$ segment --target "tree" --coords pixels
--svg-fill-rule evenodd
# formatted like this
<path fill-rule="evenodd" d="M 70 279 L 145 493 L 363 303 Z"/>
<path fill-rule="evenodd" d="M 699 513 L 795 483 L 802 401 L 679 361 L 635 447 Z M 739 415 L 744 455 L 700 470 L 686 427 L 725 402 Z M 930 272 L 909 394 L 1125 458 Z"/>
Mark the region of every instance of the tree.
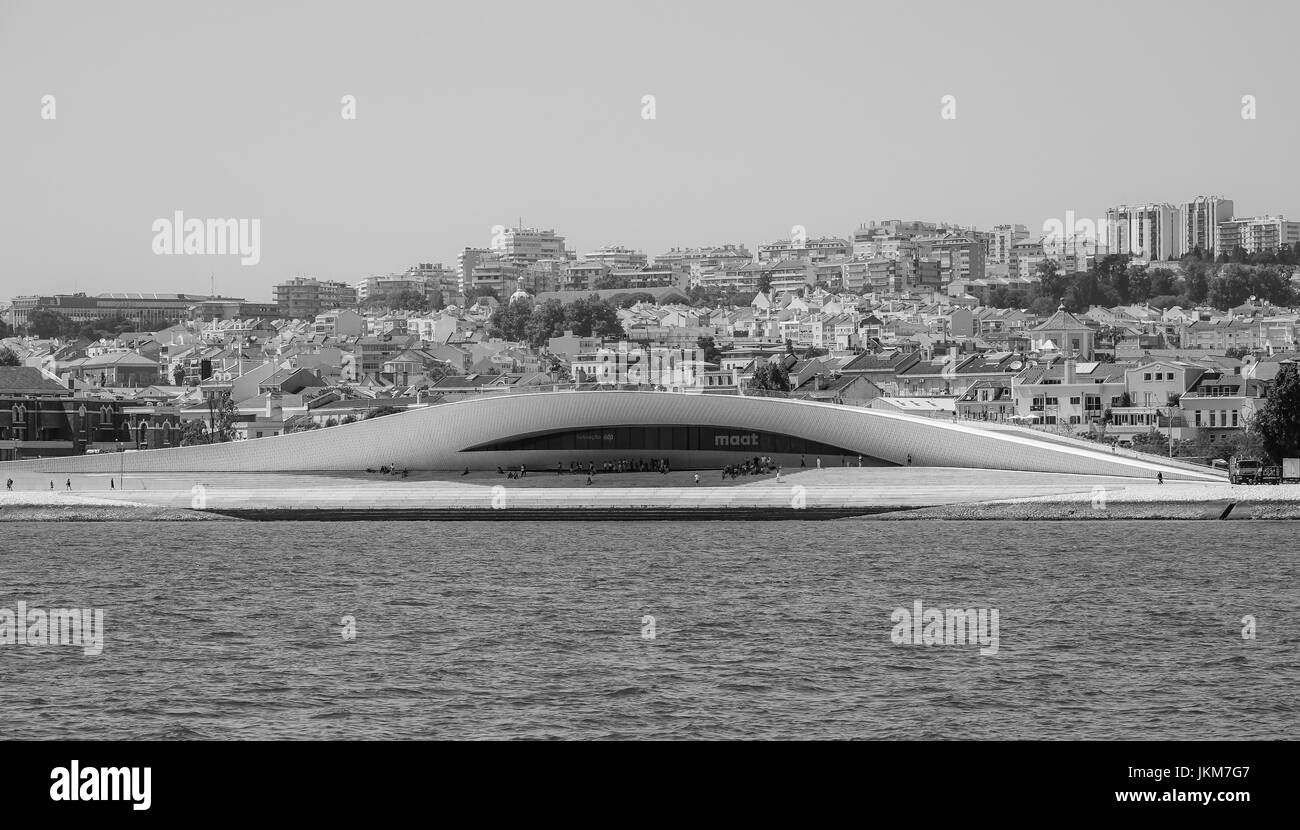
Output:
<path fill-rule="evenodd" d="M 1086 298 L 1089 305 L 1096 303 L 1112 304 L 1106 301 L 1112 299 L 1123 305 L 1129 302 L 1130 288 L 1128 268 L 1131 256 L 1124 254 L 1111 254 L 1103 257 L 1093 266 L 1089 273 L 1092 279 L 1090 296 Z"/>
<path fill-rule="evenodd" d="M 6 338 L 12 336 L 13 332 L 13 328 L 8 323 L 2 319 L 0 319 L 0 339 Z"/>
<path fill-rule="evenodd" d="M 620 308 L 627 309 L 641 302 L 655 303 L 655 299 L 653 295 L 647 292 L 636 292 L 632 293 L 620 293 L 609 298 L 607 302 Z"/>
<path fill-rule="evenodd" d="M 703 353 L 704 361 L 713 364 L 719 364 L 722 357 L 722 350 L 717 347 L 713 337 L 710 336 L 706 337 L 701 337 L 697 339 L 697 346 Z"/>
<path fill-rule="evenodd" d="M 1038 317 L 1050 317 L 1057 309 L 1059 301 L 1047 296 L 1041 296 L 1034 300 L 1029 309 L 1032 314 Z"/>
<path fill-rule="evenodd" d="M 1251 294 L 1250 276 L 1245 266 L 1232 264 L 1223 268 L 1221 272 L 1209 281 L 1205 300 L 1213 307 L 1226 310 L 1242 304 Z"/>
<path fill-rule="evenodd" d="M 1186 293 L 1192 304 L 1199 304 L 1204 302 L 1208 294 L 1209 286 L 1209 277 L 1211 266 L 1199 262 L 1189 264 L 1187 269 L 1186 284 Z"/>
<path fill-rule="evenodd" d="M 535 304 L 524 326 L 524 339 L 535 348 L 546 345 L 550 338 L 562 335 L 564 331 L 563 327 L 565 322 L 565 307 L 559 300 L 551 299 L 543 303 Z"/>
<path fill-rule="evenodd" d="M 69 337 L 75 334 L 77 326 L 72 320 L 62 313 L 41 309 L 29 313 L 27 326 L 30 334 L 41 339 L 46 339 L 58 337 Z"/>
<path fill-rule="evenodd" d="M 182 421 L 181 428 L 181 436 L 180 447 L 210 443 L 207 427 L 204 421 L 197 419 Z"/>
<path fill-rule="evenodd" d="M 533 311 L 534 305 L 532 299 L 520 298 L 503 305 L 499 305 L 490 319 L 489 331 L 490 335 L 512 341 L 522 341 L 527 339 L 527 324 Z"/>
<path fill-rule="evenodd" d="M 399 413 L 404 410 L 390 405 L 383 405 L 368 411 L 364 417 L 367 420 Z"/>
<path fill-rule="evenodd" d="M 1151 295 L 1152 279 L 1146 266 L 1136 265 L 1130 265 L 1125 276 L 1126 288 L 1126 298 L 1122 301 L 1136 303 L 1145 302 Z"/>
<path fill-rule="evenodd" d="M 1035 271 L 1041 283 L 1040 293 L 1047 299 L 1051 301 L 1053 310 L 1062 298 L 1071 281 L 1064 274 L 1060 273 L 1060 265 L 1055 259 L 1046 259 L 1039 262 L 1036 266 Z"/>
<path fill-rule="evenodd" d="M 1280 366 L 1275 382 L 1274 390 L 1253 420 L 1253 425 L 1262 440 L 1264 450 L 1276 463 L 1287 457 L 1300 457 L 1300 375 L 1294 362 L 1284 361 Z"/>
<path fill-rule="evenodd" d="M 564 306 L 564 327 L 580 337 L 612 337 L 621 334 L 623 330 L 615 308 L 595 295 L 589 298 L 577 300 Z"/>
<path fill-rule="evenodd" d="M 208 443 L 220 443 L 232 441 L 234 437 L 233 426 L 238 417 L 238 413 L 234 402 L 228 392 L 223 392 L 208 397 L 209 420 L 207 433 Z"/>
<path fill-rule="evenodd" d="M 100 318 L 91 321 L 76 329 L 76 336 L 90 340 L 115 339 L 124 332 L 135 330 L 135 322 L 119 316 Z"/>
<path fill-rule="evenodd" d="M 790 386 L 788 372 L 781 360 L 763 362 L 755 371 L 754 375 L 748 381 L 747 388 L 754 390 L 789 392 Z"/>
<path fill-rule="evenodd" d="M 1146 295 L 1147 298 L 1165 295 L 1174 295 L 1178 294 L 1177 277 L 1173 270 L 1163 267 L 1156 267 L 1146 272 L 1149 282 Z"/>
<path fill-rule="evenodd" d="M 389 309 L 398 310 L 427 311 L 429 307 L 428 298 L 419 290 L 406 288 L 408 289 L 396 289 L 387 293 L 383 301 Z"/>
<path fill-rule="evenodd" d="M 23 365 L 22 362 L 12 350 L 6 347 L 0 347 L 0 367 L 19 367 Z"/>

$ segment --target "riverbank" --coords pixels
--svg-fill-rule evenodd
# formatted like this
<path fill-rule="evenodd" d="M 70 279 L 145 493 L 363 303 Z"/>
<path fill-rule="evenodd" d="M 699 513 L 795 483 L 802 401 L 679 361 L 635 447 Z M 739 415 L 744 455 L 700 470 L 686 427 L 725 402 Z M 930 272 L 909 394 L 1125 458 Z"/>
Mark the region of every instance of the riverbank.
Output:
<path fill-rule="evenodd" d="M 229 521 L 227 517 L 218 514 L 163 505 L 126 501 L 69 496 L 65 494 L 1 493 L 0 498 L 0 522 L 105 522 L 142 521 L 159 522 Z"/>
<path fill-rule="evenodd" d="M 537 474 L 518 480 L 490 474 L 419 473 L 408 476 L 300 474 L 136 475 L 115 482 L 108 476 L 73 477 L 71 490 L 21 489 L 0 493 L 0 521 L 201 521 L 221 518 L 263 521 L 612 521 L 817 520 L 856 517 L 877 520 L 1195 520 L 1300 518 L 1300 485 L 1250 487 L 1222 482 L 1159 482 L 1143 479 L 946 468 L 863 468 L 812 469 L 786 474 L 722 479 L 721 472 L 701 473 L 697 484 L 694 473 L 597 475 L 589 486 L 584 477 Z"/>
<path fill-rule="evenodd" d="M 1063 521 L 1078 520 L 1093 521 L 1116 520 L 1293 520 L 1300 519 L 1300 501 L 1274 502 L 1239 502 L 1214 500 L 1205 502 L 1156 502 L 1112 503 L 1095 508 L 1072 501 L 1021 503 L 985 503 L 939 506 L 914 510 L 883 513 L 871 518 L 884 521 L 946 520 L 963 521 Z"/>

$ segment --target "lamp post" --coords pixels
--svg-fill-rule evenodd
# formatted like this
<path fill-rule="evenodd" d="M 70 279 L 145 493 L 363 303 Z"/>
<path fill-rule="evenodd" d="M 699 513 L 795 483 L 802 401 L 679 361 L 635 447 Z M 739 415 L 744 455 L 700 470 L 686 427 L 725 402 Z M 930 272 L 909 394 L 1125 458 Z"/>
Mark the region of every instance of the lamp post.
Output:
<path fill-rule="evenodd" d="M 1173 429 L 1174 407 L 1168 405 L 1168 422 L 1167 426 L 1168 436 L 1168 457 L 1172 459 L 1173 439 Z"/>

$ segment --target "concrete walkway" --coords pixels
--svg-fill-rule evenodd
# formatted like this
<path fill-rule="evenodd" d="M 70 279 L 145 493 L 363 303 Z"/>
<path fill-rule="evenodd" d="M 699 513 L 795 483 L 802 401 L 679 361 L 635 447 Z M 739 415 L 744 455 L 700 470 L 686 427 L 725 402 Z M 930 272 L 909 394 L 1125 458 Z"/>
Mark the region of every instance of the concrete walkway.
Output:
<path fill-rule="evenodd" d="M 585 484 L 586 477 L 537 472 L 516 481 L 488 472 L 465 477 L 444 473 L 423 473 L 410 476 L 302 474 L 129 474 L 124 480 L 104 474 L 73 475 L 73 491 L 67 492 L 63 475 L 49 491 L 50 476 L 18 476 L 14 492 L 0 491 L 0 505 L 122 504 L 211 511 L 244 517 L 271 517 L 275 513 L 292 513 L 294 518 L 365 518 L 368 514 L 436 518 L 462 510 L 466 516 L 552 518 L 546 512 L 591 518 L 600 513 L 636 512 L 693 515 L 771 511 L 791 517 L 787 511 L 827 512 L 827 517 L 941 506 L 998 502 L 1089 502 L 1101 499 L 1110 504 L 1150 502 L 1216 502 L 1249 498 L 1300 501 L 1300 486 L 1250 487 L 1208 482 L 1171 482 L 1161 485 L 1146 479 L 946 468 L 834 468 L 786 473 L 778 483 L 774 475 L 743 477 L 723 483 L 719 471 L 700 471 L 701 484 L 693 484 L 694 471 L 677 471 L 666 477 L 658 474 L 597 474 L 598 486 Z"/>

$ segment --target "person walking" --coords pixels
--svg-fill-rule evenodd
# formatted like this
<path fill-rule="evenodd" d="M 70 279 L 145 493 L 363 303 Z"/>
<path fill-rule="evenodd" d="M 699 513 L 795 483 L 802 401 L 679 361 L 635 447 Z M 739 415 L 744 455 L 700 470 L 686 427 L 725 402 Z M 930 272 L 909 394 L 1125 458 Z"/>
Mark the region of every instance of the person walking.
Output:
<path fill-rule="evenodd" d="M 821 469 L 821 465 L 822 466 L 820 457 L 816 457 L 816 465 L 818 469 Z"/>
<path fill-rule="evenodd" d="M 72 489 L 71 484 L 70 478 L 69 477 L 66 481 L 66 489 L 70 491 Z"/>
<path fill-rule="evenodd" d="M 7 480 L 7 490 L 8 490 L 12 491 L 13 487 L 13 478 L 12 480 L 11 478 Z"/>
<path fill-rule="evenodd" d="M 697 486 L 700 482 L 700 477 L 698 473 L 698 472 L 694 474 L 694 482 Z"/>
<path fill-rule="evenodd" d="M 913 458 L 912 460 L 912 455 L 909 453 L 907 456 L 907 466 L 911 466 L 912 464 Z"/>
<path fill-rule="evenodd" d="M 111 490 L 115 490 L 115 480 L 112 478 L 110 478 L 110 488 Z"/>
<path fill-rule="evenodd" d="M 1163 473 L 1158 471 L 1157 476 L 1157 480 L 1159 485 L 1163 485 Z"/>
<path fill-rule="evenodd" d="M 806 458 L 802 456 L 801 455 L 801 460 L 800 467 L 806 467 Z"/>

